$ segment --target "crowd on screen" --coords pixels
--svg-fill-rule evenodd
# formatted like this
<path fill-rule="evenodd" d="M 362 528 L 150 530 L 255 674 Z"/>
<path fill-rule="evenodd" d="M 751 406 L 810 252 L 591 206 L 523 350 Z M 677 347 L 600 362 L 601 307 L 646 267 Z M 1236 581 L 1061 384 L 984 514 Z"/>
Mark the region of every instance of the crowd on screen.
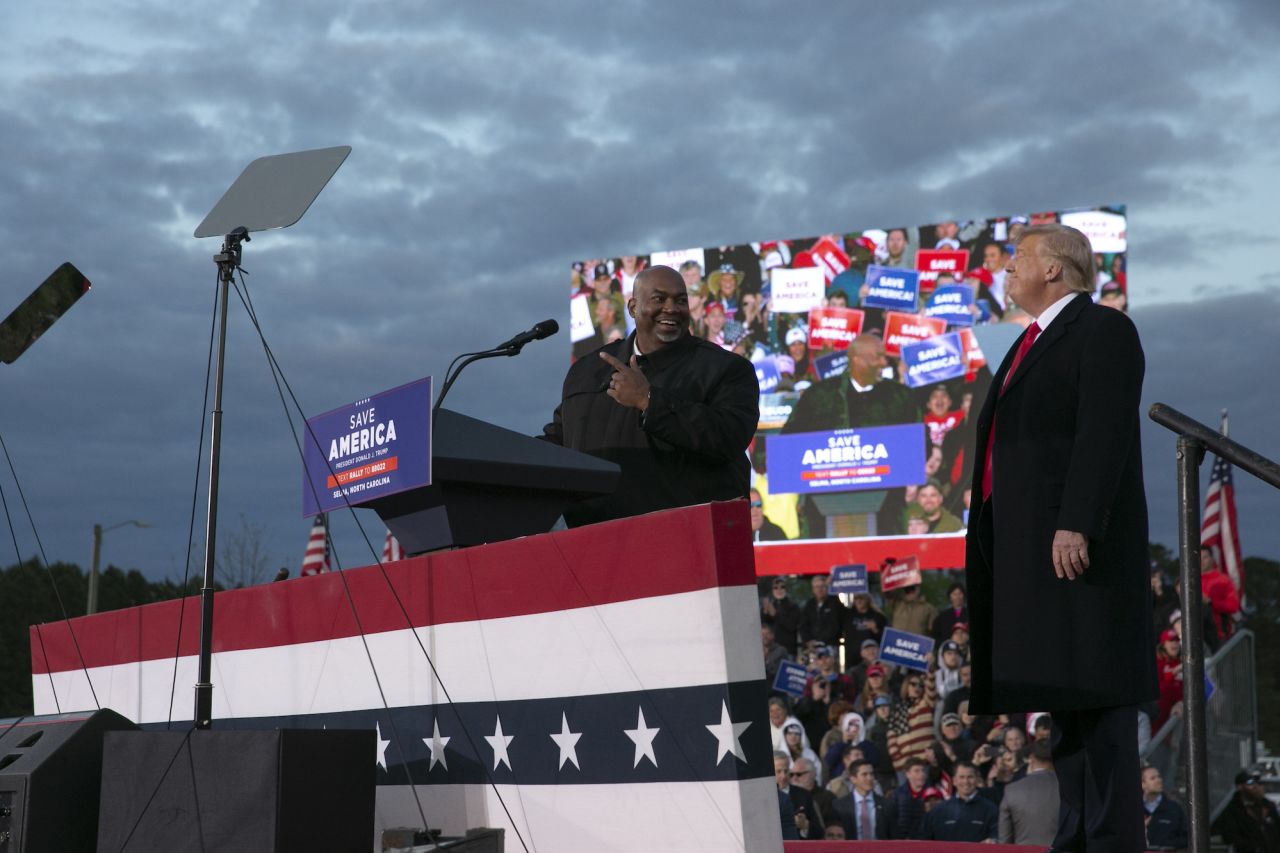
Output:
<path fill-rule="evenodd" d="M 800 495 L 769 495 L 765 443 L 757 437 L 751 451 L 758 501 L 770 517 L 770 534 L 777 539 L 813 539 L 843 536 L 947 533 L 962 530 L 966 522 L 976 417 L 990 380 L 991 368 L 976 363 L 965 375 L 916 388 L 906 387 L 904 363 L 891 347 L 850 349 L 850 358 L 870 362 L 874 376 L 862 381 L 884 385 L 892 404 L 851 412 L 848 421 L 834 422 L 822 406 L 802 413 L 802 400 L 820 381 L 818 359 L 834 352 L 831 344 L 810 341 L 808 314 L 773 311 L 770 278 L 773 269 L 822 266 L 827 274 L 823 307 L 854 307 L 864 312 L 862 334 L 882 341 L 886 333 L 886 310 L 862 305 L 870 265 L 913 269 L 920 249 L 967 250 L 970 268 L 921 283 L 922 300 L 939 285 L 970 284 L 983 309 L 974 306 L 975 322 L 1005 322 L 1027 325 L 1031 318 L 1008 299 L 1004 287 L 1005 270 L 1021 229 L 1028 224 L 1058 221 L 1059 213 L 1043 213 L 1029 217 L 944 223 L 914 228 L 889 228 L 795 240 L 706 248 L 699 257 L 675 263 L 688 288 L 691 332 L 760 364 L 766 360 L 778 370 L 776 412 L 791 412 L 784 422 L 769 423 L 763 412 L 760 435 L 901 423 L 924 423 L 925 469 L 918 484 L 886 490 L 874 510 L 832 508 Z M 595 335 L 574 344 L 575 358 L 630 332 L 626 301 L 636 276 L 652 262 L 651 256 L 626 256 L 614 259 L 588 259 L 573 265 L 572 295 L 588 299 Z M 1098 254 L 1096 300 L 1127 311 L 1126 254 Z"/>
<path fill-rule="evenodd" d="M 910 586 L 878 597 L 861 593 L 845 599 L 829 593 L 825 574 L 806 578 L 775 577 L 765 581 L 760 608 L 763 655 L 767 681 L 772 686 L 784 660 L 806 666 L 807 680 L 802 697 L 772 690 L 768 709 L 784 833 L 794 838 L 913 839 L 1049 845 L 1056 831 L 1058 796 L 1051 749 L 1052 722 L 1047 714 L 977 715 L 969 713 L 969 617 L 964 584 L 952 582 L 943 600 L 928 601 L 921 586 Z M 1153 567 L 1153 652 L 1160 675 L 1160 701 L 1138 711 L 1140 748 L 1173 716 L 1181 715 L 1180 612 L 1178 586 Z M 1146 811 L 1149 850 L 1176 850 L 1187 846 L 1186 808 L 1166 793 L 1159 769 L 1145 766 L 1139 780 Z M 1239 596 L 1224 573 L 1218 570 L 1213 549 L 1204 549 L 1202 594 L 1207 654 L 1231 635 L 1239 616 Z M 880 646 L 887 627 L 933 638 L 934 650 L 927 673 L 881 661 Z M 1241 798 L 1253 791 L 1244 779 Z"/>

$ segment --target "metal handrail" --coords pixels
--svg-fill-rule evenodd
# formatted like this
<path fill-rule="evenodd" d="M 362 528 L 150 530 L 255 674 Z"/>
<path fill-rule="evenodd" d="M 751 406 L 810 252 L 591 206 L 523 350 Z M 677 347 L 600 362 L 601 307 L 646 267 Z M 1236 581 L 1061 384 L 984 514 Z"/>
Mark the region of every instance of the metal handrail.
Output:
<path fill-rule="evenodd" d="M 1280 489 L 1280 464 L 1238 443 L 1165 404 L 1155 403 L 1149 411 L 1149 417 L 1157 423 L 1178 434 L 1195 439 L 1210 451 L 1274 487 Z"/>
<path fill-rule="evenodd" d="M 1157 403 L 1148 411 L 1151 419 L 1178 434 L 1176 454 L 1179 510 L 1180 581 L 1183 592 L 1183 637 L 1182 650 L 1184 685 L 1198 685 L 1204 682 L 1203 636 L 1201 613 L 1201 596 L 1194 592 L 1201 589 L 1199 467 L 1207 449 L 1274 487 L 1280 488 L 1280 465 L 1164 404 Z M 1187 726 L 1189 835 L 1191 853 L 1209 853 L 1210 822 L 1204 692 L 1191 687 L 1184 691 L 1185 722 Z"/>

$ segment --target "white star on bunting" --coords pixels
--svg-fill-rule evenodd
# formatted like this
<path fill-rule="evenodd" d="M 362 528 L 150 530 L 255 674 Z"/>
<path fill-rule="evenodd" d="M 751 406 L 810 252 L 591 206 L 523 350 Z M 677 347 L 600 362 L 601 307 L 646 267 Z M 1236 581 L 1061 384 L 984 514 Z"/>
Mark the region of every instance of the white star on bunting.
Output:
<path fill-rule="evenodd" d="M 582 735 L 570 731 L 567 722 L 567 717 L 562 711 L 562 727 L 560 733 L 551 733 L 550 736 L 560 749 L 558 768 L 563 768 L 566 761 L 571 761 L 577 769 L 581 770 L 576 753 L 576 744 Z"/>
<path fill-rule="evenodd" d="M 431 750 L 431 756 L 428 771 L 429 773 L 438 762 L 447 770 L 447 761 L 445 753 L 445 748 L 452 737 L 441 737 L 437 719 L 433 721 L 433 733 L 431 738 L 422 738 L 423 742 Z"/>
<path fill-rule="evenodd" d="M 738 738 L 750 726 L 752 722 L 736 723 L 732 722 L 726 704 L 722 699 L 722 710 L 720 722 L 716 724 L 709 724 L 705 726 L 716 738 L 718 743 L 717 758 L 717 766 L 726 755 L 731 754 L 745 763 L 746 759 Z"/>
<path fill-rule="evenodd" d="M 495 733 L 491 736 L 483 736 L 494 752 L 494 758 L 493 769 L 496 770 L 500 763 L 506 764 L 509 770 L 512 769 L 508 752 L 508 747 L 515 737 L 504 735 L 499 715 L 496 721 Z"/>
<path fill-rule="evenodd" d="M 387 770 L 387 766 L 385 756 L 387 749 L 390 743 L 390 739 L 384 740 L 380 732 L 380 723 L 376 722 L 375 727 L 376 731 L 377 743 L 376 747 L 377 753 L 376 764 Z"/>
<path fill-rule="evenodd" d="M 660 729 L 656 727 L 648 728 L 641 708 L 638 713 L 638 721 L 635 729 L 623 731 L 633 741 L 635 748 L 633 768 L 637 767 L 642 758 L 648 758 L 656 769 L 657 764 L 653 746 L 653 742 Z"/>

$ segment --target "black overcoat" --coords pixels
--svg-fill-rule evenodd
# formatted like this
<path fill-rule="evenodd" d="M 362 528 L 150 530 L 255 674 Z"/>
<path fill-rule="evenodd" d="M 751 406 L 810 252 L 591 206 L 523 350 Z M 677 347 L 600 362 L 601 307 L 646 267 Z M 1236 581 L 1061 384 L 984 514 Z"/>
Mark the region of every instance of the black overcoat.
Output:
<path fill-rule="evenodd" d="M 1157 697 L 1151 637 L 1147 514 L 1141 464 L 1138 414 L 1145 361 L 1136 329 L 1127 316 L 1081 295 L 1068 303 L 1033 345 L 1002 395 L 1000 391 L 1017 347 L 1012 348 L 997 373 L 979 416 L 966 559 L 973 669 L 970 713 L 983 714 L 1040 710 L 1061 711 L 1137 704 Z M 1059 528 L 1088 536 L 1090 567 L 1076 580 L 1057 579 L 1052 562 L 1052 539 Z M 995 419 L 992 500 L 982 508 L 983 454 Z"/>

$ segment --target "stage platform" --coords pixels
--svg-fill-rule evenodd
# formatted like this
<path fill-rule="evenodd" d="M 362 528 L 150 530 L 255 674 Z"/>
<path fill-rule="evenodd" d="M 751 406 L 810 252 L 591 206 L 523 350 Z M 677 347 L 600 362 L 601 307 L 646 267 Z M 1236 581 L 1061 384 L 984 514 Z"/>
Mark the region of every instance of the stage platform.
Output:
<path fill-rule="evenodd" d="M 934 841 L 784 841 L 784 853 L 962 853 L 980 850 L 986 853 L 1044 853 L 1045 846 L 1037 846 L 999 844 L 953 843 Z"/>

